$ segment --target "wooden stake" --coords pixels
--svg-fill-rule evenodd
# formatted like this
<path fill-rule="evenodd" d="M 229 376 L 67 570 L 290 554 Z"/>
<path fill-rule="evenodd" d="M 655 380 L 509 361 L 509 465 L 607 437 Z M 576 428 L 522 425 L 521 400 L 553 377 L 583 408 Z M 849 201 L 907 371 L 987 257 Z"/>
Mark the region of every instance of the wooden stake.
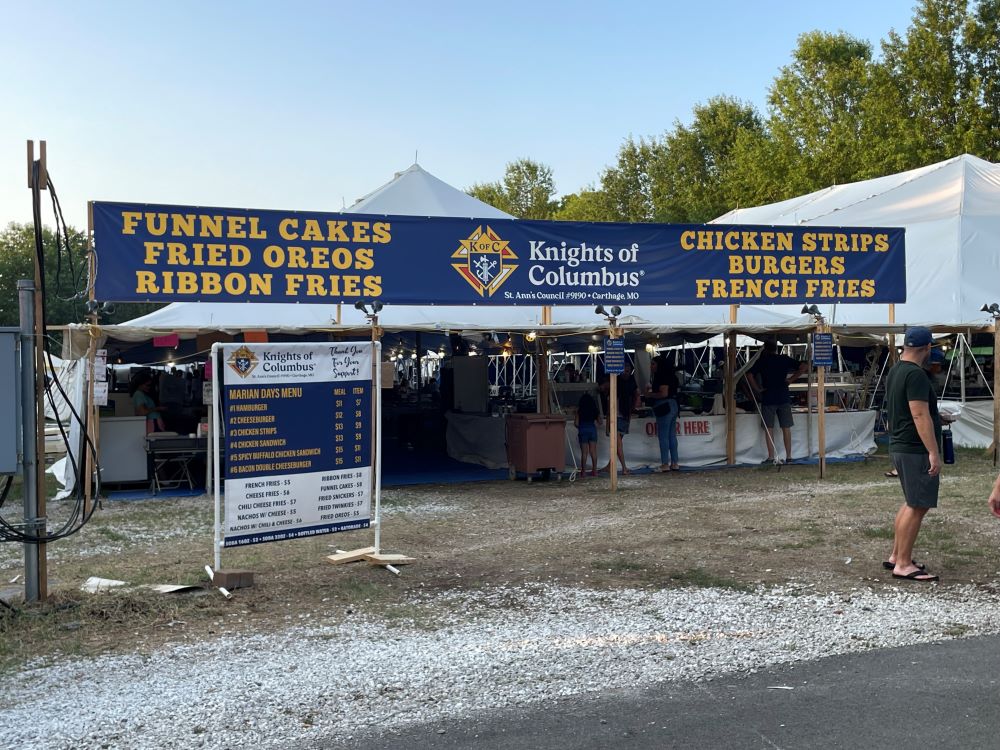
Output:
<path fill-rule="evenodd" d="M 369 555 L 373 555 L 376 547 L 372 546 L 349 551 L 338 551 L 336 554 L 327 556 L 326 559 L 332 564 L 341 564 L 363 560 Z"/>

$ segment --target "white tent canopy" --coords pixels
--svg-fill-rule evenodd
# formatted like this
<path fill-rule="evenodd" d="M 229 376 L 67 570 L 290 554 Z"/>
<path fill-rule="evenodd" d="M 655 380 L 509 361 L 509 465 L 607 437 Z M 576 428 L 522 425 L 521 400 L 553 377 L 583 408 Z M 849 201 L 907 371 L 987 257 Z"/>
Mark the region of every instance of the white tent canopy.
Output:
<path fill-rule="evenodd" d="M 446 217 L 501 218 L 510 219 L 514 217 L 455 188 L 427 172 L 416 163 L 402 172 L 396 173 L 391 181 L 358 200 L 346 210 L 351 213 Z"/>
<path fill-rule="evenodd" d="M 764 206 L 733 210 L 715 219 L 713 223 L 801 226 L 905 227 L 907 302 L 895 306 L 895 323 L 913 325 L 982 326 L 991 323 L 990 316 L 979 311 L 983 303 L 1000 301 L 997 284 L 1000 279 L 1000 166 L 966 154 L 933 165 L 867 181 L 834 186 L 799 197 Z M 885 324 L 890 321 L 888 305 L 845 304 L 820 306 L 829 321 L 836 324 Z M 778 306 L 773 311 L 789 313 L 798 312 L 799 307 Z"/>

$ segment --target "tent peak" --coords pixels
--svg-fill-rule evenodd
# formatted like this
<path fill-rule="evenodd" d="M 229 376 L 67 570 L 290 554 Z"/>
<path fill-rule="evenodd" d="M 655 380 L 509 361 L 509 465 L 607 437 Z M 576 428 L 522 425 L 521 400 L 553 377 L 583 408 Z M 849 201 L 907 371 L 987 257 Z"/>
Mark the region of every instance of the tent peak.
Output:
<path fill-rule="evenodd" d="M 393 179 L 358 200 L 344 211 L 349 213 L 449 217 L 464 217 L 486 219 L 515 218 L 510 215 L 448 184 L 414 162 L 410 167 L 394 174 Z"/>

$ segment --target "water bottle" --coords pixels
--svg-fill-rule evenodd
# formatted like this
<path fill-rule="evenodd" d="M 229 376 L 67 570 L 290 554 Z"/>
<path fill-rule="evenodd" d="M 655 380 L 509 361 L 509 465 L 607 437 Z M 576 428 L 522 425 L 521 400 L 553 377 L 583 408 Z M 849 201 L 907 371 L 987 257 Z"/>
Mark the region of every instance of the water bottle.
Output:
<path fill-rule="evenodd" d="M 942 429 L 943 451 L 943 462 L 946 464 L 955 464 L 955 454 L 952 431 L 950 427 L 946 427 Z"/>

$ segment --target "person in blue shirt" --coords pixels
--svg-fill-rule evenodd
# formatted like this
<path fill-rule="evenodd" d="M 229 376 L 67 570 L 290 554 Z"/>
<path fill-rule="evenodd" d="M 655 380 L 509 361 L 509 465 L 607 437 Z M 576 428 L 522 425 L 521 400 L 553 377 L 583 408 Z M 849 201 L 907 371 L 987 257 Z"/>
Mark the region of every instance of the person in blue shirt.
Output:
<path fill-rule="evenodd" d="M 146 433 L 166 431 L 161 410 L 151 396 L 153 383 L 151 374 L 145 371 L 136 376 L 131 385 L 130 391 L 132 396 L 135 414 L 146 418 Z"/>
<path fill-rule="evenodd" d="M 776 456 L 774 442 L 771 432 L 776 415 L 782 432 L 785 451 L 786 461 L 791 461 L 792 454 L 791 428 L 794 424 L 790 402 L 789 383 L 805 374 L 808 368 L 807 362 L 799 362 L 791 357 L 778 353 L 776 341 L 766 341 L 763 347 L 763 352 L 747 376 L 753 391 L 759 395 L 760 410 L 769 462 L 782 463 Z"/>
<path fill-rule="evenodd" d="M 587 476 L 587 457 L 591 457 L 591 476 L 597 476 L 597 427 L 601 421 L 595 400 L 589 393 L 585 393 L 580 397 L 574 421 L 578 432 L 578 439 L 581 451 L 581 476 Z"/>
<path fill-rule="evenodd" d="M 678 443 L 676 433 L 676 428 L 679 411 L 678 397 L 679 380 L 674 366 L 665 355 L 659 355 L 651 361 L 652 381 L 647 399 L 651 404 L 656 421 L 657 434 L 661 463 L 656 472 L 679 471 Z"/>

